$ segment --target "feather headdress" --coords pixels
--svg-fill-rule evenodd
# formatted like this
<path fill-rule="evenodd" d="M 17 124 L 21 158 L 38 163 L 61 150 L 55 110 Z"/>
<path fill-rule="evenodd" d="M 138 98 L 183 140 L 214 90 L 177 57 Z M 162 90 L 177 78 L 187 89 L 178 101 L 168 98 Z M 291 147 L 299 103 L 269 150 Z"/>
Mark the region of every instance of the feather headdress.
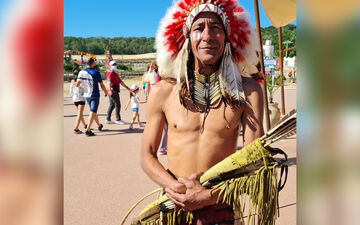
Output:
<path fill-rule="evenodd" d="M 187 62 L 190 48 L 189 34 L 192 23 L 200 12 L 209 12 L 216 13 L 220 18 L 223 23 L 228 39 L 224 53 L 223 61 L 220 68 L 220 80 L 222 84 L 222 95 L 226 94 L 238 100 L 243 99 L 243 91 L 241 85 L 241 75 L 246 76 L 259 72 L 257 66 L 259 61 L 258 54 L 259 47 L 257 43 L 254 29 L 249 21 L 247 12 L 242 8 L 236 0 L 180 0 L 175 2 L 168 10 L 161 22 L 156 37 L 156 48 L 157 52 L 156 61 L 159 67 L 159 71 L 162 76 L 176 77 L 179 83 L 181 77 L 184 77 L 188 87 L 188 81 L 186 63 Z"/>

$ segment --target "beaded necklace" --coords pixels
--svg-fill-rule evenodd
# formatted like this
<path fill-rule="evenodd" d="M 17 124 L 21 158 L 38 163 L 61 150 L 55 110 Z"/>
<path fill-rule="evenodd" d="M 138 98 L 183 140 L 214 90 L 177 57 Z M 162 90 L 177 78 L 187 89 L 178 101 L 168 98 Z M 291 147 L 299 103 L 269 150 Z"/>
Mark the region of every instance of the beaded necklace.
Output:
<path fill-rule="evenodd" d="M 195 77 L 194 82 L 194 89 L 193 98 L 195 102 L 205 107 L 206 108 L 217 108 L 220 104 L 222 102 L 218 100 L 220 100 L 222 96 L 221 94 L 219 81 L 218 77 L 216 73 L 210 74 L 212 75 L 206 76 L 202 75 L 195 71 L 194 74 Z"/>
<path fill-rule="evenodd" d="M 218 75 L 216 72 L 208 76 L 202 75 L 195 71 L 194 72 L 193 93 L 192 100 L 193 98 L 194 103 L 197 103 L 205 108 L 205 110 L 200 108 L 197 104 L 194 104 L 195 108 L 200 112 L 204 112 L 202 125 L 200 129 L 200 133 L 203 133 L 205 121 L 210 109 L 218 108 L 220 106 L 222 97 Z"/>

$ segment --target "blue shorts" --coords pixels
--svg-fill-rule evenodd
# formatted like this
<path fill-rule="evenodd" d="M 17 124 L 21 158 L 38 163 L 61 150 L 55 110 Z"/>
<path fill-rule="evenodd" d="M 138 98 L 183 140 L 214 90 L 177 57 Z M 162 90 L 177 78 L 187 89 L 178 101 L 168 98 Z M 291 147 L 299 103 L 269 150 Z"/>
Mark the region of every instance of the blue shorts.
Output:
<path fill-rule="evenodd" d="M 90 112 L 98 113 L 97 112 L 98 108 L 100 99 L 99 97 L 89 97 L 91 98 L 86 98 L 86 100 L 90 108 Z"/>
<path fill-rule="evenodd" d="M 132 111 L 135 112 L 139 112 L 139 108 L 132 108 Z"/>

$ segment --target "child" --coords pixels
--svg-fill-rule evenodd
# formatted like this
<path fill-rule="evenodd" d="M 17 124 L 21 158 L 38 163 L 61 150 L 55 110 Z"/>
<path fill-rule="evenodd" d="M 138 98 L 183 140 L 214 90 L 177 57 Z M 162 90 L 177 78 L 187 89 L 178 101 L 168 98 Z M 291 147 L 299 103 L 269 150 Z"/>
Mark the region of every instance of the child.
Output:
<path fill-rule="evenodd" d="M 130 98 L 127 103 L 125 109 L 126 111 L 131 100 L 131 107 L 133 112 L 133 116 L 129 129 L 133 129 L 133 124 L 137 118 L 138 126 L 139 128 L 144 126 L 140 123 L 139 114 L 139 104 L 144 103 L 146 103 L 146 101 L 141 102 L 137 94 L 139 92 L 139 88 L 137 85 L 133 84 L 131 87 L 132 92 L 130 92 Z"/>
<path fill-rule="evenodd" d="M 76 82 L 77 76 L 79 72 L 78 70 L 74 70 L 73 75 L 74 73 L 74 77 L 71 81 L 70 87 L 70 91 L 69 91 L 72 96 L 73 101 L 75 106 L 77 109 L 77 117 L 74 132 L 76 134 L 80 134 L 83 132 L 78 129 L 81 121 L 84 126 L 86 130 L 87 127 L 87 123 L 86 125 L 83 115 L 83 113 L 85 105 L 85 99 L 83 96 L 84 89 L 81 86 L 77 87 L 73 84 Z"/>

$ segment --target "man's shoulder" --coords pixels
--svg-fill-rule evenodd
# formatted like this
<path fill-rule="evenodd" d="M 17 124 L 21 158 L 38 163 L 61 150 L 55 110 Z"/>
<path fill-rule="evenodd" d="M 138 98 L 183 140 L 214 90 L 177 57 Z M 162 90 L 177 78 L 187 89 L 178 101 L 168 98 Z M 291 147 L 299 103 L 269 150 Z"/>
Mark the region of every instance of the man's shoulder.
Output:
<path fill-rule="evenodd" d="M 255 79 L 248 77 L 243 77 L 243 87 L 246 100 L 251 105 L 256 104 L 263 101 L 263 94 L 261 86 Z"/>
<path fill-rule="evenodd" d="M 250 77 L 242 77 L 243 83 L 243 87 L 245 94 L 250 94 L 254 92 L 257 93 L 262 93 L 261 85 L 254 79 Z"/>
<path fill-rule="evenodd" d="M 92 68 L 86 68 L 84 71 L 88 72 L 91 76 L 92 75 L 100 74 L 100 72 Z"/>
<path fill-rule="evenodd" d="M 114 75 L 114 71 L 112 70 L 109 70 L 109 72 L 108 70 L 106 74 L 107 78 L 108 78 Z"/>
<path fill-rule="evenodd" d="M 162 80 L 157 83 L 157 84 L 153 86 L 150 92 L 150 96 L 151 95 L 158 97 L 168 97 L 173 91 L 176 87 L 176 82 L 174 85 L 174 83 L 167 80 Z"/>

